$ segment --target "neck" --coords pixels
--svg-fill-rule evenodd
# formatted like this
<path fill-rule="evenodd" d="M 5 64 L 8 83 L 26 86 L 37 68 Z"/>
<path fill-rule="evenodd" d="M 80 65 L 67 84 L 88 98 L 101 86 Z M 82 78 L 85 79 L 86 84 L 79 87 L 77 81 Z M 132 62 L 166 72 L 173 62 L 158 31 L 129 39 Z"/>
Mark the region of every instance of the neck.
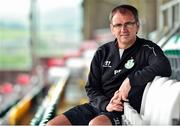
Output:
<path fill-rule="evenodd" d="M 118 47 L 122 49 L 126 49 L 130 47 L 135 43 L 136 39 L 134 40 L 133 40 L 129 42 L 122 42 L 118 40 L 117 39 L 118 45 Z"/>

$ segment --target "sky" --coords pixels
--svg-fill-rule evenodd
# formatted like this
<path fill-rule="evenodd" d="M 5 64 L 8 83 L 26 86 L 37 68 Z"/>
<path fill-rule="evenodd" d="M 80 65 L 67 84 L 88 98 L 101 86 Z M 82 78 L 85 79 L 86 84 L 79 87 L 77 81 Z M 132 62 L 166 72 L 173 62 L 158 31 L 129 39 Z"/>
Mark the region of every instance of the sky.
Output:
<path fill-rule="evenodd" d="M 6 17 L 10 16 L 11 17 L 15 16 L 17 17 L 21 16 L 26 15 L 29 13 L 30 5 L 30 0 L 0 0 L 0 18 L 1 16 Z M 48 11 L 58 7 L 74 7 L 78 5 L 83 1 L 81 0 L 37 0 L 37 4 L 38 4 L 40 8 L 44 8 L 41 10 L 45 11 Z"/>
<path fill-rule="evenodd" d="M 9 16 L 7 15 L 11 16 L 15 15 L 13 16 L 27 15 L 29 12 L 30 5 L 30 1 L 28 0 L 0 0 L 0 16 L 7 17 Z"/>
<path fill-rule="evenodd" d="M 52 9 L 61 7 L 68 8 L 76 7 L 81 4 L 82 0 L 38 0 L 38 4 L 39 4 L 41 9 L 42 7 L 44 11 L 47 11 L 52 10 Z"/>

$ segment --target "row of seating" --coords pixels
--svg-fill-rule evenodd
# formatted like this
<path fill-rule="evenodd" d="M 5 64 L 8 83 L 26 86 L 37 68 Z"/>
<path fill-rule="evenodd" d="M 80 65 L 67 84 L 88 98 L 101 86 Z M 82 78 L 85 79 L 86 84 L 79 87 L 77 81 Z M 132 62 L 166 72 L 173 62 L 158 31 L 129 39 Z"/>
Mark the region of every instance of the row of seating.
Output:
<path fill-rule="evenodd" d="M 164 50 L 165 55 L 167 56 L 170 62 L 172 71 L 171 79 L 175 79 L 179 81 L 180 81 L 180 50 L 178 49 L 167 49 L 169 50 Z"/>
<path fill-rule="evenodd" d="M 49 77 L 55 79 L 53 80 L 58 80 L 51 87 L 48 92 L 48 94 L 44 99 L 42 103 L 39 107 L 36 113 L 35 114 L 34 118 L 31 120 L 30 125 L 33 126 L 41 125 L 42 126 L 46 125 L 46 123 L 56 115 L 56 111 L 59 101 L 60 103 L 60 98 L 62 94 L 65 84 L 66 84 L 69 77 L 70 73 L 69 69 L 65 67 L 53 67 L 49 69 Z"/>
<path fill-rule="evenodd" d="M 178 49 L 167 49 L 169 50 L 165 50 L 164 53 L 169 56 L 180 56 L 180 50 Z"/>
<path fill-rule="evenodd" d="M 168 56 L 169 61 L 170 61 L 172 72 L 171 78 L 174 79 L 178 79 L 176 80 L 180 81 L 180 57 L 175 56 L 177 57 L 173 56 Z"/>
<path fill-rule="evenodd" d="M 122 117 L 122 122 L 126 125 L 176 125 L 180 124 L 180 82 L 174 79 L 171 79 L 167 77 L 163 77 L 157 76 L 153 81 L 148 83 L 144 91 L 141 107 L 140 113 L 139 113 L 134 109 L 131 107 L 129 103 L 125 103 L 124 108 L 124 114 Z"/>

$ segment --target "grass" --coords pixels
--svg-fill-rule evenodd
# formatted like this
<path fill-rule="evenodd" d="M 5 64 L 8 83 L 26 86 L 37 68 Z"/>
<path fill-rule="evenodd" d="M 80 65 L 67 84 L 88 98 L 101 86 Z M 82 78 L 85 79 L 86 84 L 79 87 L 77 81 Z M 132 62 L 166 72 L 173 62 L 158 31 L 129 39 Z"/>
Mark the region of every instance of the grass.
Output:
<path fill-rule="evenodd" d="M 9 40 L 9 39 L 12 40 L 13 39 L 24 38 L 24 37 L 29 35 L 29 31 L 24 29 L 8 29 L 4 28 L 2 29 L 1 27 L 0 32 L 0 41 Z"/>

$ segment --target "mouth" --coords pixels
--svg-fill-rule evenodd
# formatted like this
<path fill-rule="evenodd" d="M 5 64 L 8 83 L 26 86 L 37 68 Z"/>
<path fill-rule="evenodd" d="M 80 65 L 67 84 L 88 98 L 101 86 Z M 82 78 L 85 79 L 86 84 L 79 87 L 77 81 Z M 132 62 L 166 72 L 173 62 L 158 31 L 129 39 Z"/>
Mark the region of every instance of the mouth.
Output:
<path fill-rule="evenodd" d="M 124 34 L 119 36 L 123 37 L 128 37 L 130 35 L 128 34 Z"/>

